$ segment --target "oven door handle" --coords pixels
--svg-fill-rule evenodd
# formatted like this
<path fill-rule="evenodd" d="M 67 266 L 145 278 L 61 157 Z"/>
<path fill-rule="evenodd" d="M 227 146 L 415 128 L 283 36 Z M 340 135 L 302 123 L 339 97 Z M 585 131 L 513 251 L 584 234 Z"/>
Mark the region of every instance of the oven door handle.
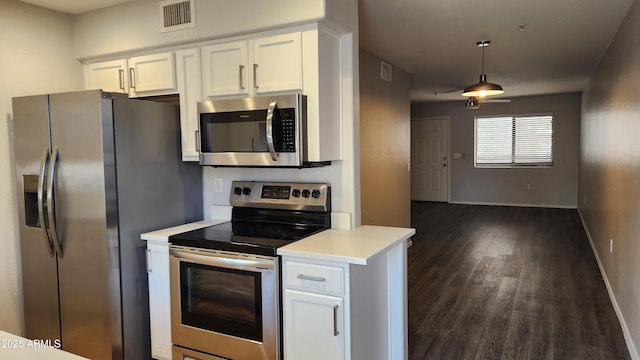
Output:
<path fill-rule="evenodd" d="M 231 269 L 242 270 L 254 272 L 274 272 L 274 261 L 263 259 L 249 259 L 224 255 L 216 253 L 210 253 L 203 255 L 171 248 L 170 251 L 170 255 L 182 261 L 186 261 L 199 264 L 219 267 Z"/>

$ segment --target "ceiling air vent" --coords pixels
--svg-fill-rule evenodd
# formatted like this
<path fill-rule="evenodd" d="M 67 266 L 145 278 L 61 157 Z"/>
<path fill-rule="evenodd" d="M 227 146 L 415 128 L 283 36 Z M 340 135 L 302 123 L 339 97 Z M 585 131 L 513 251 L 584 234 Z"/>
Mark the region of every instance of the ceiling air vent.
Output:
<path fill-rule="evenodd" d="M 383 61 L 381 61 L 381 78 L 384 80 L 391 82 L 392 80 L 392 65 Z"/>
<path fill-rule="evenodd" d="M 194 0 L 168 0 L 160 2 L 160 10 L 163 23 L 162 32 L 166 32 L 195 27 L 195 23 Z"/>

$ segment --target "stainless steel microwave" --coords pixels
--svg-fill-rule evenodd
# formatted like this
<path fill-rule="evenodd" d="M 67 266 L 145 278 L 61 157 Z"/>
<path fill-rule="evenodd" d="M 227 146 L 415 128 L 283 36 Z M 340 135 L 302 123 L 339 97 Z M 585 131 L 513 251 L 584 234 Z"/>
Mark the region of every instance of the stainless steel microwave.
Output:
<path fill-rule="evenodd" d="M 305 167 L 326 165 L 330 162 L 309 162 L 307 158 L 307 108 L 306 95 L 294 94 L 296 95 L 267 96 L 233 99 L 212 100 L 198 103 L 199 125 L 198 143 L 200 164 L 214 166 L 263 167 Z"/>

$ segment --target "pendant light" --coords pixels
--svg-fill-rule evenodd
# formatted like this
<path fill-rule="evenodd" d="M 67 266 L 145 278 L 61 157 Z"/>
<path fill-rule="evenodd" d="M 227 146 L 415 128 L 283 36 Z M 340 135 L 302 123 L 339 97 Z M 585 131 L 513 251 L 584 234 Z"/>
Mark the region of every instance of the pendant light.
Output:
<path fill-rule="evenodd" d="M 505 92 L 500 85 L 487 82 L 485 73 L 484 72 L 484 51 L 485 47 L 489 46 L 490 42 L 491 41 L 485 40 L 477 42 L 476 43 L 477 46 L 482 47 L 482 74 L 481 72 L 479 83 L 471 85 L 465 88 L 462 95 L 468 97 L 481 97 L 501 94 Z"/>

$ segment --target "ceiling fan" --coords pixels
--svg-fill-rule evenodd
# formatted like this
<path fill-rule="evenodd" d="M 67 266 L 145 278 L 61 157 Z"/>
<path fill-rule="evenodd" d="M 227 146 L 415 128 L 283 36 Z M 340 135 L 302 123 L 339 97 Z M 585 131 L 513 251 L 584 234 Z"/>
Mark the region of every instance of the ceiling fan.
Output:
<path fill-rule="evenodd" d="M 475 97 L 469 97 L 465 103 L 465 108 L 472 110 L 479 109 L 481 103 L 510 103 L 512 99 L 490 99 Z"/>

